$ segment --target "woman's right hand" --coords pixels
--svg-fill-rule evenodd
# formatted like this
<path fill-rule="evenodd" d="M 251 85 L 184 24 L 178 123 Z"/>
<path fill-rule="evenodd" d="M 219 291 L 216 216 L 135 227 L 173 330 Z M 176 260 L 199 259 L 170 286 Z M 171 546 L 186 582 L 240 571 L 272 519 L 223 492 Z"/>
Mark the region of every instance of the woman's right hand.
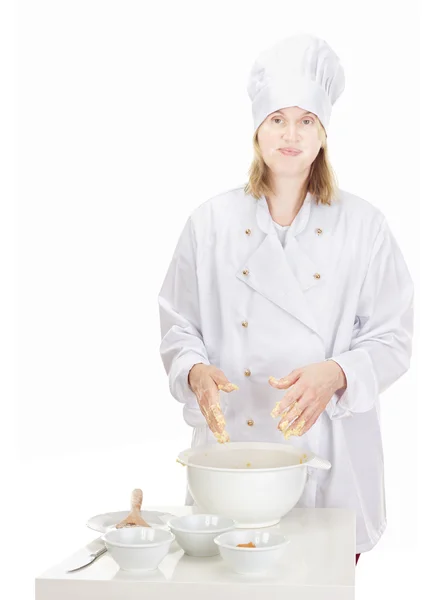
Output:
<path fill-rule="evenodd" d="M 207 365 L 199 363 L 193 366 L 189 371 L 188 380 L 189 386 L 196 395 L 200 409 L 206 420 L 209 428 L 213 433 L 219 443 L 224 443 L 230 441 L 229 435 L 225 430 L 226 422 L 219 403 L 219 389 L 228 393 L 238 389 L 238 386 L 228 381 L 224 373 L 219 369 L 213 365 Z"/>

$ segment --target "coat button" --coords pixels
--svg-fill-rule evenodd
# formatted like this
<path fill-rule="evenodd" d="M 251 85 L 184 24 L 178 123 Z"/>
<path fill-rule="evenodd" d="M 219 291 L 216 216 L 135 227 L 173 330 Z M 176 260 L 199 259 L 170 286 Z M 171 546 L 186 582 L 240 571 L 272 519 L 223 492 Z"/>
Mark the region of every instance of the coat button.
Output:
<path fill-rule="evenodd" d="M 251 234 L 251 230 L 250 229 L 246 229 L 245 231 L 246 235 L 250 236 L 249 235 Z"/>
<path fill-rule="evenodd" d="M 244 328 L 248 327 L 248 322 L 246 321 L 242 321 L 242 323 L 241 323 Z"/>
<path fill-rule="evenodd" d="M 249 273 L 248 269 L 245 269 L 242 271 L 243 275 L 247 276 Z"/>
<path fill-rule="evenodd" d="M 313 278 L 320 279 L 321 275 L 319 273 L 315 273 L 314 276 L 315 277 Z"/>
<path fill-rule="evenodd" d="M 249 426 L 253 426 L 254 425 L 254 421 L 251 419 L 247 421 L 247 425 Z"/>
<path fill-rule="evenodd" d="M 244 372 L 244 375 L 248 377 L 251 375 L 251 371 L 248 369 L 247 368 Z"/>
<path fill-rule="evenodd" d="M 323 232 L 321 228 L 317 228 L 316 230 L 316 234 L 319 235 L 321 235 Z"/>

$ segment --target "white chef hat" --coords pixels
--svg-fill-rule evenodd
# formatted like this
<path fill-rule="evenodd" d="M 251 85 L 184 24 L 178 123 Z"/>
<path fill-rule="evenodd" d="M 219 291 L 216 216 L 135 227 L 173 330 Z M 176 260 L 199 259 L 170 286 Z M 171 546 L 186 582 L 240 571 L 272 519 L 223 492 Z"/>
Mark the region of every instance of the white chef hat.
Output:
<path fill-rule="evenodd" d="M 330 120 L 332 106 L 344 90 L 345 84 L 344 70 L 337 55 L 323 39 L 304 33 L 285 38 L 261 53 L 253 64 L 248 80 L 247 91 L 252 103 L 252 111 L 255 131 L 269 114 L 285 107 L 298 106 L 317 115 L 326 131 Z"/>

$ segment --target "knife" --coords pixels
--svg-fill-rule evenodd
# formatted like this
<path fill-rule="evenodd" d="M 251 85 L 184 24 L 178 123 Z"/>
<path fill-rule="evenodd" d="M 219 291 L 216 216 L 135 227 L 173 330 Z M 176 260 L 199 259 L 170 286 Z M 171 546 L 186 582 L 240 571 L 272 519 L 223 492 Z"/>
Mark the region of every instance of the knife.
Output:
<path fill-rule="evenodd" d="M 72 569 L 67 570 L 66 572 L 72 572 L 77 571 L 93 563 L 93 562 L 107 551 L 107 549 L 104 545 L 102 548 L 95 552 L 89 554 L 88 561 Z"/>

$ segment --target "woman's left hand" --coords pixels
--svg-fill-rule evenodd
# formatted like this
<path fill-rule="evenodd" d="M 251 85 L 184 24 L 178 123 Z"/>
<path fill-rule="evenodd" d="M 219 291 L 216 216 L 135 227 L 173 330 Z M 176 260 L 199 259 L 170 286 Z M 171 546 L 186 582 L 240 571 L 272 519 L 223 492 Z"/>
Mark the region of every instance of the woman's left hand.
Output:
<path fill-rule="evenodd" d="M 278 380 L 273 377 L 268 378 L 271 386 L 278 389 L 289 389 L 281 401 L 277 403 L 271 414 L 275 418 L 283 414 L 278 426 L 287 440 L 291 435 L 300 436 L 308 431 L 317 420 L 336 391 L 346 387 L 346 377 L 340 366 L 333 360 L 318 362 L 295 370 L 285 377 Z M 293 419 L 296 419 L 292 424 Z"/>

